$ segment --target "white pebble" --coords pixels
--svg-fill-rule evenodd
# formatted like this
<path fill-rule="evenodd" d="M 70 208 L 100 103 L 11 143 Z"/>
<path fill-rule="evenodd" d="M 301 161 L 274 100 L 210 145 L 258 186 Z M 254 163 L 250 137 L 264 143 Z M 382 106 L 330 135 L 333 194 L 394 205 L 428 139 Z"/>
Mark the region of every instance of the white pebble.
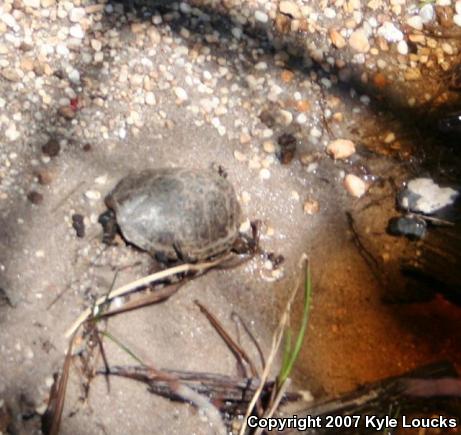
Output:
<path fill-rule="evenodd" d="M 408 45 L 405 40 L 401 40 L 403 41 L 399 41 L 397 45 L 397 50 L 399 54 L 403 55 L 407 55 L 409 51 Z"/>
<path fill-rule="evenodd" d="M 77 24 L 75 25 L 70 27 L 70 28 L 69 32 L 71 36 L 78 39 L 82 39 L 83 38 L 85 34 L 83 30 L 80 25 L 81 24 Z"/>
<path fill-rule="evenodd" d="M 344 179 L 344 186 L 348 193 L 353 196 L 358 198 L 362 196 L 366 193 L 367 188 L 367 184 L 359 177 L 353 174 L 348 174 Z"/>
<path fill-rule="evenodd" d="M 148 105 L 155 105 L 156 101 L 155 94 L 152 92 L 147 92 L 145 96 L 145 103 Z"/>
<path fill-rule="evenodd" d="M 255 19 L 260 22 L 265 23 L 269 22 L 268 21 L 268 16 L 265 12 L 257 10 L 254 15 Z"/>
<path fill-rule="evenodd" d="M 90 200 L 98 200 L 101 198 L 101 194 L 99 191 L 93 190 L 89 190 L 84 193 L 85 197 Z"/>
<path fill-rule="evenodd" d="M 355 153 L 355 144 L 351 140 L 345 139 L 337 139 L 328 144 L 327 149 L 327 153 L 331 155 L 335 159 L 346 159 Z"/>
<path fill-rule="evenodd" d="M 335 18 L 336 14 L 336 11 L 332 8 L 328 7 L 324 9 L 324 14 L 326 18 L 331 18 L 329 19 Z"/>
<path fill-rule="evenodd" d="M 79 22 L 85 17 L 86 13 L 84 8 L 78 7 L 76 8 L 72 8 L 69 13 L 69 18 L 71 22 L 77 23 Z"/>
<path fill-rule="evenodd" d="M 461 14 L 455 14 L 453 18 L 453 22 L 458 26 L 461 27 Z"/>
<path fill-rule="evenodd" d="M 423 23 L 422 19 L 418 14 L 407 19 L 407 24 L 411 27 L 417 30 L 422 30 L 423 28 Z"/>
<path fill-rule="evenodd" d="M 259 172 L 259 176 L 262 180 L 266 180 L 269 179 L 271 175 L 270 171 L 266 168 L 264 168 Z"/>
<path fill-rule="evenodd" d="M 188 95 L 186 91 L 183 88 L 179 87 L 175 87 L 174 90 L 176 97 L 181 101 L 185 101 L 188 99 Z"/>
<path fill-rule="evenodd" d="M 404 36 L 402 32 L 392 23 L 388 21 L 387 21 L 378 29 L 377 34 L 389 42 L 397 42 L 402 40 Z"/>
<path fill-rule="evenodd" d="M 426 24 L 434 20 L 435 16 L 435 13 L 433 5 L 429 3 L 427 3 L 421 8 L 419 12 L 419 16 L 421 17 L 423 24 Z"/>

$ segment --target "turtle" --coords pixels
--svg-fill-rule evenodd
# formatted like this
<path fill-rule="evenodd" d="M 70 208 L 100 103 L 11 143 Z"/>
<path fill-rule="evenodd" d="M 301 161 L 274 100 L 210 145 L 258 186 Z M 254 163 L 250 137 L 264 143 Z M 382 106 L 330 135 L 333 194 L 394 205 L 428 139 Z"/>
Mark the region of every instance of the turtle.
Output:
<path fill-rule="evenodd" d="M 181 168 L 161 168 L 145 170 L 125 176 L 106 197 L 105 201 L 108 211 L 102 214 L 99 220 L 105 229 L 103 241 L 110 242 L 118 227 L 124 239 L 164 263 L 183 261 L 193 262 L 202 261 L 230 251 L 239 237 L 239 227 L 241 216 L 241 208 L 232 184 L 224 177 L 211 170 L 204 170 Z"/>

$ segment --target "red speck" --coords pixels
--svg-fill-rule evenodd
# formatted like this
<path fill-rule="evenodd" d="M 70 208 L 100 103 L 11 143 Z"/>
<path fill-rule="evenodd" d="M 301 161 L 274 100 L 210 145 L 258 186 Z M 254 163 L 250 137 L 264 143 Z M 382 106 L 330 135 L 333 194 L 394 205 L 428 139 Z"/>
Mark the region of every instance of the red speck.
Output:
<path fill-rule="evenodd" d="M 71 106 L 72 110 L 76 111 L 78 108 L 78 98 L 74 98 L 72 100 L 71 98 L 70 104 L 70 108 Z"/>

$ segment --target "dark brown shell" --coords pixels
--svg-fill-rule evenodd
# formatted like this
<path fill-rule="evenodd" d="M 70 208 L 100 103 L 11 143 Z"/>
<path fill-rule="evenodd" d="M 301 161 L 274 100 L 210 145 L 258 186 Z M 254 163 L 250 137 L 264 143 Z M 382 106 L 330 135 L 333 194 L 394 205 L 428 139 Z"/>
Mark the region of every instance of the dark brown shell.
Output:
<path fill-rule="evenodd" d="M 182 259 L 190 261 L 202 260 L 229 250 L 237 237 L 241 211 L 233 187 L 226 179 L 211 171 L 175 168 L 149 170 L 129 175 L 121 180 L 106 198 L 106 205 L 114 210 L 119 227 L 126 240 L 154 255 L 162 255 L 169 259 Z"/>

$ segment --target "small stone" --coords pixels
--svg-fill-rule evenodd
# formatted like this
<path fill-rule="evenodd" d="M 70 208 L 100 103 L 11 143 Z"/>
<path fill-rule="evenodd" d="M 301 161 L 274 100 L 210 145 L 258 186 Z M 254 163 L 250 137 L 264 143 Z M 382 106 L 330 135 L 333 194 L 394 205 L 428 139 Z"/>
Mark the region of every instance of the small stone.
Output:
<path fill-rule="evenodd" d="M 75 118 L 76 114 L 75 110 L 70 106 L 66 106 L 64 107 L 60 107 L 58 111 L 60 115 L 66 119 L 70 120 L 74 118 Z"/>
<path fill-rule="evenodd" d="M 161 36 L 159 32 L 155 27 L 152 26 L 148 28 L 147 33 L 148 36 L 152 44 L 155 45 L 159 44 L 161 41 Z"/>
<path fill-rule="evenodd" d="M 270 171 L 266 168 L 264 168 L 260 170 L 259 175 L 260 179 L 265 180 L 269 179 L 271 175 Z"/>
<path fill-rule="evenodd" d="M 404 36 L 403 33 L 392 23 L 387 21 L 378 29 L 377 34 L 389 42 L 397 42 L 402 41 Z"/>
<path fill-rule="evenodd" d="M 423 28 L 423 23 L 422 19 L 419 15 L 415 15 L 407 19 L 407 23 L 408 25 L 416 30 L 422 30 Z"/>
<path fill-rule="evenodd" d="M 23 0 L 24 5 L 35 9 L 39 9 L 40 7 L 40 0 Z"/>
<path fill-rule="evenodd" d="M 72 8 L 69 13 L 69 20 L 72 22 L 77 23 L 81 22 L 84 17 L 85 17 L 86 13 L 85 9 L 80 7 L 75 7 L 77 8 Z"/>
<path fill-rule="evenodd" d="M 47 169 L 43 168 L 44 169 L 38 169 L 35 173 L 36 176 L 40 185 L 50 185 L 53 180 L 53 173 Z"/>
<path fill-rule="evenodd" d="M 91 47 L 97 52 L 101 51 L 102 47 L 102 43 L 98 40 L 96 39 L 92 39 L 91 42 Z"/>
<path fill-rule="evenodd" d="M 370 45 L 367 37 L 364 30 L 360 28 L 359 28 L 352 33 L 349 38 L 349 45 L 350 45 L 352 49 L 361 53 L 365 53 L 369 51 L 370 49 Z"/>
<path fill-rule="evenodd" d="M 95 190 L 89 190 L 84 193 L 84 194 L 86 198 L 92 201 L 95 201 L 100 199 L 101 198 L 101 194 L 99 191 Z"/>
<path fill-rule="evenodd" d="M 269 18 L 267 14 L 265 12 L 258 10 L 256 10 L 254 16 L 256 20 L 262 23 L 267 23 Z"/>
<path fill-rule="evenodd" d="M 331 8 L 332 7 L 329 7 L 325 8 L 323 13 L 326 18 L 332 19 L 336 17 L 336 13 L 335 9 Z"/>
<path fill-rule="evenodd" d="M 43 201 L 43 195 L 36 191 L 30 191 L 27 195 L 27 199 L 33 204 L 38 205 L 42 203 Z"/>
<path fill-rule="evenodd" d="M 289 126 L 292 122 L 293 121 L 293 117 L 292 113 L 286 110 L 282 109 L 281 108 L 278 112 L 278 116 L 277 117 L 281 124 L 285 126 L 285 127 Z"/>
<path fill-rule="evenodd" d="M 337 139 L 328 144 L 327 149 L 327 153 L 331 155 L 335 160 L 340 159 L 338 160 L 346 159 L 355 153 L 355 144 L 351 140 L 345 139 Z"/>
<path fill-rule="evenodd" d="M 340 49 L 346 46 L 346 42 L 343 36 L 335 29 L 331 29 L 329 33 L 330 39 L 333 45 Z"/>
<path fill-rule="evenodd" d="M 405 79 L 409 81 L 417 80 L 421 79 L 421 73 L 420 69 L 416 68 L 409 68 L 405 70 L 404 75 Z"/>
<path fill-rule="evenodd" d="M 22 57 L 20 62 L 21 68 L 25 71 L 33 71 L 34 67 L 34 59 L 30 57 L 26 56 Z"/>
<path fill-rule="evenodd" d="M 176 96 L 180 102 L 183 102 L 187 100 L 188 99 L 188 95 L 187 93 L 183 88 L 179 87 L 175 87 L 174 90 Z"/>
<path fill-rule="evenodd" d="M 282 0 L 279 4 L 279 9 L 282 14 L 288 15 L 292 17 L 293 18 L 298 18 L 296 19 L 302 18 L 302 15 L 300 10 L 298 6 L 295 2 L 286 0 Z"/>
<path fill-rule="evenodd" d="M 399 196 L 399 206 L 404 209 L 427 214 L 431 214 L 437 211 L 453 204 L 459 195 L 459 192 L 449 187 L 441 187 L 429 178 L 415 178 L 408 182 L 406 187 Z"/>
<path fill-rule="evenodd" d="M 294 75 L 293 71 L 285 69 L 284 69 L 281 74 L 281 79 L 286 83 L 290 83 L 294 77 Z"/>
<path fill-rule="evenodd" d="M 461 27 L 461 14 L 455 14 L 453 17 L 453 21 L 457 26 Z"/>
<path fill-rule="evenodd" d="M 435 12 L 434 7 L 432 4 L 428 3 L 421 7 L 421 8 L 419 12 L 419 17 L 420 15 L 423 24 L 425 24 L 429 23 L 433 21 L 435 17 Z"/>
<path fill-rule="evenodd" d="M 279 137 L 277 141 L 279 146 L 280 146 L 280 150 L 278 154 L 279 161 L 283 164 L 289 164 L 292 160 L 295 154 L 297 146 L 297 140 L 293 135 L 288 133 L 284 133 Z"/>
<path fill-rule="evenodd" d="M 72 215 L 72 225 L 76 232 L 77 237 L 82 238 L 85 236 L 85 229 L 84 216 L 80 214 L 77 213 Z"/>
<path fill-rule="evenodd" d="M 242 162 L 246 161 L 247 159 L 246 155 L 241 152 L 237 150 L 235 150 L 234 153 L 234 157 L 237 161 Z"/>
<path fill-rule="evenodd" d="M 270 154 L 275 152 L 276 151 L 276 147 L 274 143 L 271 141 L 265 141 L 263 144 L 263 149 L 265 152 Z"/>
<path fill-rule="evenodd" d="M 145 96 L 145 102 L 147 105 L 151 105 L 151 106 L 156 104 L 156 100 L 155 95 L 153 92 L 147 92 Z"/>
<path fill-rule="evenodd" d="M 407 55 L 409 51 L 408 45 L 406 41 L 402 40 L 398 42 L 397 46 L 397 50 L 399 54 L 403 55 Z"/>
<path fill-rule="evenodd" d="M 135 34 L 140 33 L 144 31 L 144 24 L 141 22 L 136 22 L 131 24 L 131 32 Z"/>
<path fill-rule="evenodd" d="M 61 148 L 59 143 L 56 139 L 52 138 L 46 143 L 46 144 L 42 146 L 42 152 L 46 155 L 50 157 L 54 157 L 58 155 L 60 151 Z"/>
<path fill-rule="evenodd" d="M 13 29 L 17 28 L 19 26 L 18 25 L 15 18 L 11 14 L 7 13 L 4 13 L 3 10 L 0 14 L 0 20 L 9 27 Z"/>
<path fill-rule="evenodd" d="M 389 144 L 395 141 L 396 137 L 394 133 L 393 132 L 388 132 L 384 138 L 384 142 L 387 144 Z"/>
<path fill-rule="evenodd" d="M 9 125 L 9 126 L 5 131 L 5 135 L 10 141 L 14 141 L 18 139 L 20 136 L 20 132 L 16 129 L 16 125 L 13 123 Z"/>
<path fill-rule="evenodd" d="M 41 0 L 41 4 L 42 8 L 48 8 L 54 6 L 56 4 L 56 0 Z"/>
<path fill-rule="evenodd" d="M 2 77 L 9 81 L 14 82 L 18 82 L 21 80 L 21 76 L 19 75 L 17 71 L 11 68 L 6 68 L 5 70 L 4 68 L 1 72 Z"/>
<path fill-rule="evenodd" d="M 365 194 L 367 190 L 367 183 L 357 176 L 353 174 L 348 174 L 344 179 L 344 186 L 348 193 L 354 197 L 359 198 Z"/>
<path fill-rule="evenodd" d="M 80 25 L 81 24 L 76 24 L 72 26 L 71 26 L 69 30 L 70 35 L 75 38 L 80 39 L 84 38 L 85 34 L 85 33 Z"/>
<path fill-rule="evenodd" d="M 309 215 L 313 215 L 318 213 L 320 209 L 318 201 L 317 201 L 313 199 L 310 199 L 304 202 L 303 209 L 304 213 Z"/>

